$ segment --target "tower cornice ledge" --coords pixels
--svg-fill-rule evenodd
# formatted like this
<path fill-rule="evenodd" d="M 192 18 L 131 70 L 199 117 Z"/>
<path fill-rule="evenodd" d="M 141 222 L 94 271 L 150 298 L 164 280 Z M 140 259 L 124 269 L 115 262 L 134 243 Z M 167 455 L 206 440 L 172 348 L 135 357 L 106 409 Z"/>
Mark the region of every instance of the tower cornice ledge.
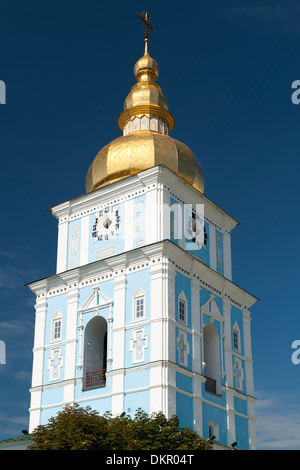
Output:
<path fill-rule="evenodd" d="M 76 268 L 51 276 L 47 278 L 35 281 L 26 285 L 36 294 L 42 291 L 67 287 L 71 279 L 75 280 L 78 283 L 87 278 L 95 278 L 100 275 L 107 274 L 113 279 L 114 271 L 117 266 L 121 267 L 125 270 L 131 267 L 135 264 L 139 264 L 143 260 L 150 261 L 156 258 L 155 262 L 164 262 L 168 259 L 173 271 L 174 267 L 195 281 L 199 281 L 199 287 L 204 287 L 201 283 L 202 276 L 206 281 L 206 287 L 214 294 L 227 299 L 231 304 L 233 301 L 247 309 L 251 308 L 259 299 L 239 286 L 223 276 L 173 243 L 169 240 L 165 240 L 140 247 L 118 255 L 114 255 L 104 260 L 98 260 Z M 243 310 L 245 314 L 249 312 Z M 217 290 L 220 294 L 215 293 Z"/>

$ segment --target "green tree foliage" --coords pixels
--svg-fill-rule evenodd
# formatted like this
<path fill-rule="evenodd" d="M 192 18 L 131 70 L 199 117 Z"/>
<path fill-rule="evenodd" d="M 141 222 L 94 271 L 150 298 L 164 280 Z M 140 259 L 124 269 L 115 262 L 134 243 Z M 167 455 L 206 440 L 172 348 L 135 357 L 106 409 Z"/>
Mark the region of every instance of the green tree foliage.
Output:
<path fill-rule="evenodd" d="M 197 433 L 189 428 L 179 427 L 179 420 L 175 415 L 168 419 L 160 412 L 152 414 L 150 418 L 142 409 L 138 409 L 134 417 L 127 416 L 114 418 L 108 413 L 101 416 L 89 407 L 83 408 L 76 404 L 65 406 L 63 410 L 49 420 L 48 424 L 38 426 L 34 433 L 33 444 L 27 449 L 32 450 L 211 450 L 212 446 L 205 440 L 200 438 Z"/>

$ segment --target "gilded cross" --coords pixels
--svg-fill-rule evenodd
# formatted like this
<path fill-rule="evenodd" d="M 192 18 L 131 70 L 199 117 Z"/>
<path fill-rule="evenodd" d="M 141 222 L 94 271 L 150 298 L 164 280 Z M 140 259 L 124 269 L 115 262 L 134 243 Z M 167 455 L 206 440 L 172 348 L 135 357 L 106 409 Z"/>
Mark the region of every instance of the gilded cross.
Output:
<path fill-rule="evenodd" d="M 138 13 L 140 20 L 142 20 L 145 26 L 145 41 L 148 42 L 149 34 L 149 29 L 151 32 L 155 32 L 154 28 L 153 27 L 150 23 L 150 18 L 147 11 L 143 11 L 142 13 Z"/>

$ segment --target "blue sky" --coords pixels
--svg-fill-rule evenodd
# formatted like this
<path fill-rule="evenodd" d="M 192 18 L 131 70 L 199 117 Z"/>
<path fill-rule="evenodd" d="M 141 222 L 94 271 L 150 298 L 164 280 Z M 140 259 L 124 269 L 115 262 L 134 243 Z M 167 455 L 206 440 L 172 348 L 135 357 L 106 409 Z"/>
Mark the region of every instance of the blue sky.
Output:
<path fill-rule="evenodd" d="M 5 1 L 0 3 L 0 79 L 6 83 L 6 105 L 0 106 L 1 208 L 0 282 L 0 338 L 6 342 L 7 364 L 0 366 L 0 439 L 20 435 L 22 429 L 28 428 L 29 389 L 31 374 L 34 319 L 34 297 L 23 284 L 55 274 L 57 225 L 47 208 L 84 193 L 85 176 L 91 162 L 101 148 L 120 134 L 117 124 L 124 100 L 135 81 L 133 70 L 134 63 L 143 53 L 143 28 L 136 13 L 148 8 L 156 33 L 151 37 L 150 52 L 160 65 L 159 83 L 168 100 L 176 125 L 171 135 L 189 146 L 202 164 L 206 181 L 205 194 L 240 222 L 232 235 L 233 281 L 260 299 L 252 310 L 252 332 L 258 449 L 300 449 L 300 409 L 299 405 L 300 367 L 291 362 L 292 342 L 300 338 L 299 291 L 299 191 L 300 107 L 291 103 L 292 81 L 300 79 L 299 59 L 300 47 L 299 3 L 292 1 L 201 1 L 101 2 L 92 0 L 80 1 Z"/>

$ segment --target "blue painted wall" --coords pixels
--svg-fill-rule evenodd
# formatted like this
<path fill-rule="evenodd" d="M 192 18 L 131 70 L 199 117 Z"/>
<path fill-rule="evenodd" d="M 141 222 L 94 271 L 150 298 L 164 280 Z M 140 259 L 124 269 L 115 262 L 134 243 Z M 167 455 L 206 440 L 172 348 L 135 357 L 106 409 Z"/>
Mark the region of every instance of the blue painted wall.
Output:
<path fill-rule="evenodd" d="M 138 408 L 142 408 L 147 414 L 150 414 L 150 392 L 149 390 L 145 390 L 143 391 L 135 392 L 131 392 L 125 393 L 124 398 L 124 411 L 132 416 L 134 415 Z"/>
<path fill-rule="evenodd" d="M 235 396 L 234 399 L 234 409 L 238 412 L 242 414 L 247 415 L 247 401 L 238 397 Z"/>
<path fill-rule="evenodd" d="M 242 417 L 236 414 L 235 419 L 236 433 L 236 437 L 237 447 L 242 450 L 246 450 L 249 449 L 249 440 L 248 423 L 248 419 Z"/>
<path fill-rule="evenodd" d="M 81 219 L 77 219 L 69 223 L 68 230 L 68 250 L 67 265 L 67 269 L 71 269 L 77 266 L 79 266 L 80 254 L 81 229 Z"/>
<path fill-rule="evenodd" d="M 124 387 L 126 392 L 127 392 L 141 388 L 149 387 L 150 383 L 150 369 L 146 369 L 142 370 L 136 371 L 131 371 L 125 372 L 124 379 Z"/>
<path fill-rule="evenodd" d="M 219 442 L 225 445 L 228 445 L 227 438 L 227 422 L 226 411 L 222 409 L 213 406 L 207 403 L 203 402 L 202 413 L 203 411 L 203 437 L 207 439 L 209 436 L 209 421 L 213 421 L 219 424 Z"/>
<path fill-rule="evenodd" d="M 144 194 L 143 196 L 135 197 L 134 200 L 134 212 L 133 216 L 134 218 L 132 226 L 133 230 L 133 242 L 134 240 L 133 246 L 138 247 L 144 245 L 146 242 L 146 197 Z"/>
<path fill-rule="evenodd" d="M 192 430 L 194 426 L 193 421 L 193 401 L 192 397 L 190 397 L 179 392 L 176 392 L 176 414 L 179 419 L 179 426 L 182 427 L 190 427 Z"/>

